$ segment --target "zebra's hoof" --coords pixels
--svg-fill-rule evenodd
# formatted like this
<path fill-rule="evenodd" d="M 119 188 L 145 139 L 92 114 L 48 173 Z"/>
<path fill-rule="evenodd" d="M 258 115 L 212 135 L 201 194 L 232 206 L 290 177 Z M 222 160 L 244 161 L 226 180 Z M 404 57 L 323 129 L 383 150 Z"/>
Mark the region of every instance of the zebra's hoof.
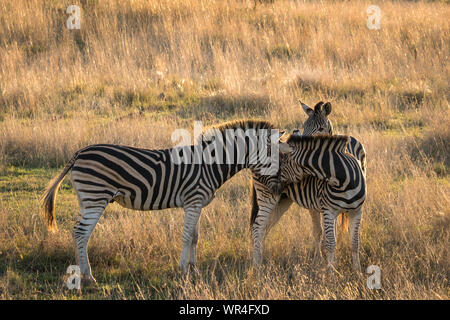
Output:
<path fill-rule="evenodd" d="M 196 276 L 201 276 L 201 273 L 197 266 L 195 264 L 189 263 L 189 273 L 191 273 Z"/>
<path fill-rule="evenodd" d="M 262 256 L 260 255 L 254 255 L 253 260 L 253 265 L 254 267 L 258 267 L 262 265 Z"/>
<path fill-rule="evenodd" d="M 359 275 L 362 275 L 361 267 L 358 263 L 357 265 L 353 265 L 353 272 Z"/>
<path fill-rule="evenodd" d="M 188 275 L 189 267 L 187 263 L 182 263 L 180 262 L 179 266 L 182 276 L 186 276 Z"/>

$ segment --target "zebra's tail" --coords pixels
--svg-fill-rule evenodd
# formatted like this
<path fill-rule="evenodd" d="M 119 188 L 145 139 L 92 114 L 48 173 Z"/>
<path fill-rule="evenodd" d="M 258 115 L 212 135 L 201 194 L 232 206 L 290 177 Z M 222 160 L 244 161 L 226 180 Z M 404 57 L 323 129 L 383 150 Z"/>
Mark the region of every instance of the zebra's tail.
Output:
<path fill-rule="evenodd" d="M 340 233 L 342 234 L 347 230 L 348 230 L 349 223 L 349 219 L 347 213 L 344 213 L 344 212 L 340 214 Z"/>
<path fill-rule="evenodd" d="M 78 151 L 73 157 L 66 165 L 59 175 L 52 179 L 48 184 L 41 199 L 44 212 L 44 217 L 48 227 L 48 230 L 52 232 L 57 232 L 57 226 L 55 216 L 55 203 L 56 195 L 60 185 L 64 179 L 64 178 L 73 166 L 76 159 L 78 155 Z"/>
<path fill-rule="evenodd" d="M 257 197 L 255 187 L 253 181 L 252 179 L 251 184 L 251 208 L 250 225 L 250 229 L 251 227 L 255 221 L 259 210 L 259 207 L 257 201 Z"/>
<path fill-rule="evenodd" d="M 366 159 L 365 150 L 362 151 L 364 152 L 361 156 L 361 168 L 365 178 L 366 174 Z"/>

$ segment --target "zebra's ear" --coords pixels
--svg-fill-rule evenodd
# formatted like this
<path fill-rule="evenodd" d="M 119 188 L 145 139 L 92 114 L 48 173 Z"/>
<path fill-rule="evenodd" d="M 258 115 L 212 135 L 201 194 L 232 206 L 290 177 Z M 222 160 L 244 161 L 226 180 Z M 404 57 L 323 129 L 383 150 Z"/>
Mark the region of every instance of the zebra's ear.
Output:
<path fill-rule="evenodd" d="M 321 110 L 322 108 L 322 113 L 326 116 L 328 116 L 331 112 L 332 108 L 331 107 L 331 103 L 329 102 L 325 102 L 327 103 L 323 104 Z"/>
<path fill-rule="evenodd" d="M 302 102 L 300 100 L 300 103 L 305 113 L 309 116 L 311 116 L 314 112 L 314 110 Z"/>
<path fill-rule="evenodd" d="M 287 143 L 283 142 L 279 142 L 279 149 L 282 154 L 287 154 L 292 152 L 293 150 L 293 148 Z"/>
<path fill-rule="evenodd" d="M 321 114 L 323 109 L 322 108 L 323 102 L 321 101 L 317 103 L 314 107 L 314 112 L 317 114 Z"/>

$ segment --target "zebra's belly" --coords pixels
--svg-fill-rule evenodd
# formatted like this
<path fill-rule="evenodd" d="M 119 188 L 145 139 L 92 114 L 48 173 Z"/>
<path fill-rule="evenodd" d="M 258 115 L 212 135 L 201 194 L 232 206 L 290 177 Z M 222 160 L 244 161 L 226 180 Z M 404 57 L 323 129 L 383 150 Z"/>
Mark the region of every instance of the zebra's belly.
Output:
<path fill-rule="evenodd" d="M 113 201 L 117 202 L 121 206 L 125 208 L 136 210 L 146 211 L 151 210 L 159 210 L 171 208 L 182 207 L 182 201 L 177 197 L 170 199 L 156 199 L 154 200 L 150 198 L 145 199 L 133 199 L 130 195 L 122 194 L 122 193 L 114 197 Z"/>
<path fill-rule="evenodd" d="M 294 184 L 290 185 L 287 189 L 287 194 L 289 198 L 300 206 L 306 209 L 321 210 L 321 203 L 320 198 L 317 192 L 317 190 L 313 190 L 313 192 L 302 184 L 298 183 L 299 184 Z"/>
<path fill-rule="evenodd" d="M 350 203 L 348 203 L 341 201 L 323 201 L 323 208 L 328 209 L 333 209 L 343 211 L 351 211 L 356 209 L 362 206 L 364 202 L 364 199 L 360 201 L 354 201 Z"/>
<path fill-rule="evenodd" d="M 365 193 L 361 194 L 354 195 L 350 195 L 345 192 L 341 193 L 328 193 L 324 194 L 321 200 L 322 210 L 330 210 L 344 212 L 348 211 L 352 211 L 362 206 L 365 201 Z"/>

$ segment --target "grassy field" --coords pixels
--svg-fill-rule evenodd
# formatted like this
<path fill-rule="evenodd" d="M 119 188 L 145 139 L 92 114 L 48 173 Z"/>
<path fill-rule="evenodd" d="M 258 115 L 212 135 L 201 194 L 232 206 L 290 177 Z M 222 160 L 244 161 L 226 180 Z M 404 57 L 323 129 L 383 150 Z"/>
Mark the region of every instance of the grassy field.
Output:
<path fill-rule="evenodd" d="M 220 0 L 106 1 L 95 0 L 45 1 L 6 0 L 0 2 L 0 299 L 349 299 L 449 299 L 450 164 L 449 67 L 450 41 L 449 2 L 355 1 L 256 1 Z M 243 117 L 265 118 L 286 129 L 301 127 L 306 117 L 298 103 L 298 98 L 311 105 L 320 100 L 331 101 L 333 109 L 331 116 L 335 131 L 356 136 L 366 147 L 368 199 L 364 207 L 360 254 L 363 269 L 373 264 L 381 268 L 382 290 L 368 290 L 365 276 L 352 274 L 347 234 L 339 235 L 337 255 L 340 277 L 331 281 L 324 276 L 324 267 L 311 267 L 313 247 L 309 213 L 293 205 L 267 237 L 264 265 L 256 271 L 251 265 L 249 171 L 238 174 L 218 191 L 215 200 L 201 212 L 198 259 L 201 274 L 183 280 L 178 271 L 183 215 L 182 209 L 138 213 L 110 204 L 93 233 L 89 247 L 90 260 L 99 287 L 83 291 L 81 295 L 64 287 L 65 269 L 75 261 L 71 231 L 79 208 L 69 178 L 64 182 L 57 199 L 56 214 L 60 230 L 55 234 L 47 234 L 38 203 L 45 186 L 77 149 L 92 143 L 118 143 L 150 148 L 172 147 L 171 135 L 174 128 L 192 129 L 195 119 L 207 125 Z M 82 8 L 81 30 L 66 29 L 66 8 L 75 3 Z M 381 8 L 381 30 L 369 30 L 366 26 L 366 8 L 373 3 Z"/>

